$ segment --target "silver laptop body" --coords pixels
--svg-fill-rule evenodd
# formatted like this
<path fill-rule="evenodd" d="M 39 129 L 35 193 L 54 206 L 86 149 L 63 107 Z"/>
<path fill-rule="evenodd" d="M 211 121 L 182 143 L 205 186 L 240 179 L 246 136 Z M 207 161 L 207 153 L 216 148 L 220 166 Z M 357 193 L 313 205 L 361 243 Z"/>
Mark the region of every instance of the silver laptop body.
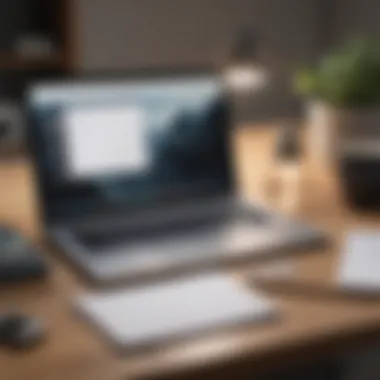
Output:
<path fill-rule="evenodd" d="M 304 252 L 325 242 L 324 233 L 260 206 L 236 198 L 233 175 L 228 162 L 228 136 L 230 131 L 229 100 L 215 75 L 183 72 L 177 76 L 160 74 L 144 75 L 116 80 L 75 80 L 71 82 L 42 84 L 33 87 L 29 93 L 30 125 L 30 146 L 36 165 L 37 180 L 46 232 L 60 252 L 86 277 L 100 284 L 131 281 L 215 268 L 230 264 L 239 264 L 296 252 Z"/>

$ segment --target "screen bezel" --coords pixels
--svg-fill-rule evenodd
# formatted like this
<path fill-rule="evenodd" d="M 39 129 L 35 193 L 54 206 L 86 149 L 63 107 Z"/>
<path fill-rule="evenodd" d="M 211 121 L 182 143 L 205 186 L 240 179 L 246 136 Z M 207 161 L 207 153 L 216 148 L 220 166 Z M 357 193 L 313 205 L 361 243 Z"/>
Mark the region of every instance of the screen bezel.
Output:
<path fill-rule="evenodd" d="M 39 134 L 39 125 L 34 118 L 32 106 L 30 101 L 34 90 L 46 86 L 50 88 L 61 86 L 110 83 L 117 82 L 121 80 L 140 83 L 154 79 L 174 79 L 183 77 L 206 78 L 218 78 L 214 70 L 200 68 L 202 69 L 171 70 L 167 69 L 161 70 L 137 70 L 109 75 L 104 73 L 96 73 L 65 78 L 49 81 L 42 81 L 31 85 L 25 94 L 28 125 L 27 134 L 28 146 L 35 172 L 42 217 L 45 223 L 52 224 L 62 224 L 81 219 L 86 219 L 100 216 L 105 214 L 109 215 L 116 214 L 145 212 L 150 209 L 160 209 L 164 207 L 173 207 L 177 204 L 212 197 L 218 198 L 230 196 L 234 190 L 234 182 L 232 172 L 232 164 L 230 159 L 228 170 L 228 182 L 225 187 L 216 192 L 212 192 L 184 197 L 178 194 L 169 198 L 157 200 L 148 200 L 133 206 L 130 201 L 114 203 L 100 202 L 93 199 L 93 203 L 89 202 L 89 209 L 79 214 L 57 211 L 52 208 L 52 202 L 56 202 L 60 199 L 50 199 L 47 195 L 49 191 L 49 183 L 43 175 L 44 158 L 37 147 L 41 142 Z M 227 92 L 223 90 L 223 99 L 225 96 L 225 103 L 227 114 L 227 130 L 230 135 L 232 131 L 231 106 Z"/>

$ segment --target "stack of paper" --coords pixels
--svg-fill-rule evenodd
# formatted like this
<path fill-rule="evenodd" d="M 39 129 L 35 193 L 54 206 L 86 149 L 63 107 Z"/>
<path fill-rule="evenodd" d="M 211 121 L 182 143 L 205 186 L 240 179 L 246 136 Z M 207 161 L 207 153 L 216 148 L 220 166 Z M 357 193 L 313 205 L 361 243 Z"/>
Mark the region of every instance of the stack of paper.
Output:
<path fill-rule="evenodd" d="M 276 309 L 272 302 L 227 275 L 205 275 L 196 277 L 142 287 L 105 293 L 90 294 L 79 297 L 76 301 L 76 307 L 83 314 L 115 345 L 120 348 L 135 348 L 164 342 L 212 329 L 252 322 L 266 321 L 275 314 Z"/>
<path fill-rule="evenodd" d="M 367 292 L 380 292 L 380 230 L 358 230 L 353 232 L 347 237 L 346 244 L 342 253 L 341 262 L 338 277 L 339 284 L 344 288 L 349 290 Z"/>

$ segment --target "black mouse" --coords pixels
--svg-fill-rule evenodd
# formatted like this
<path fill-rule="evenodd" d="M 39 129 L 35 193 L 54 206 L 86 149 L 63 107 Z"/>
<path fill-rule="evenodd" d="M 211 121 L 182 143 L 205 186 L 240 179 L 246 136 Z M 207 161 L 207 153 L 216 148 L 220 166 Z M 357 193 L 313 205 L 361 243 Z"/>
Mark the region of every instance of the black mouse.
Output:
<path fill-rule="evenodd" d="M 36 319 L 29 317 L 18 315 L 9 315 L 7 316 L 0 316 L 0 346 L 4 346 L 13 349 L 27 349 L 35 346 L 42 341 L 45 334 L 42 324 Z"/>

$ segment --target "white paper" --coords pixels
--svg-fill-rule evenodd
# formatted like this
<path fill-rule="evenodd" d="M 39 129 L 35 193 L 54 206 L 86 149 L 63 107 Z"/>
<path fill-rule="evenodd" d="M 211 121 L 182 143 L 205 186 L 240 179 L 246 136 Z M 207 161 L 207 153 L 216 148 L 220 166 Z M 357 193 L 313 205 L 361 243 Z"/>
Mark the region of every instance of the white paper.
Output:
<path fill-rule="evenodd" d="M 341 286 L 354 290 L 359 290 L 371 292 L 374 291 L 380 291 L 380 230 L 360 230 L 352 233 L 347 237 L 346 244 L 341 257 L 341 264 L 339 268 L 338 279 Z"/>
<path fill-rule="evenodd" d="M 154 343 L 205 329 L 251 321 L 260 321 L 268 319 L 274 312 L 275 308 L 272 302 L 227 275 L 207 275 L 193 278 L 140 288 L 107 293 L 84 295 L 77 300 L 77 307 L 83 313 L 103 331 L 113 343 L 123 347 L 134 347 Z"/>
<path fill-rule="evenodd" d="M 120 107 L 104 106 L 92 107 L 77 107 L 69 108 L 65 113 L 63 118 L 66 146 L 66 171 L 69 177 L 80 178 L 98 176 L 126 172 L 130 173 L 148 170 L 151 160 L 147 144 L 145 116 L 143 110 L 135 107 Z"/>

